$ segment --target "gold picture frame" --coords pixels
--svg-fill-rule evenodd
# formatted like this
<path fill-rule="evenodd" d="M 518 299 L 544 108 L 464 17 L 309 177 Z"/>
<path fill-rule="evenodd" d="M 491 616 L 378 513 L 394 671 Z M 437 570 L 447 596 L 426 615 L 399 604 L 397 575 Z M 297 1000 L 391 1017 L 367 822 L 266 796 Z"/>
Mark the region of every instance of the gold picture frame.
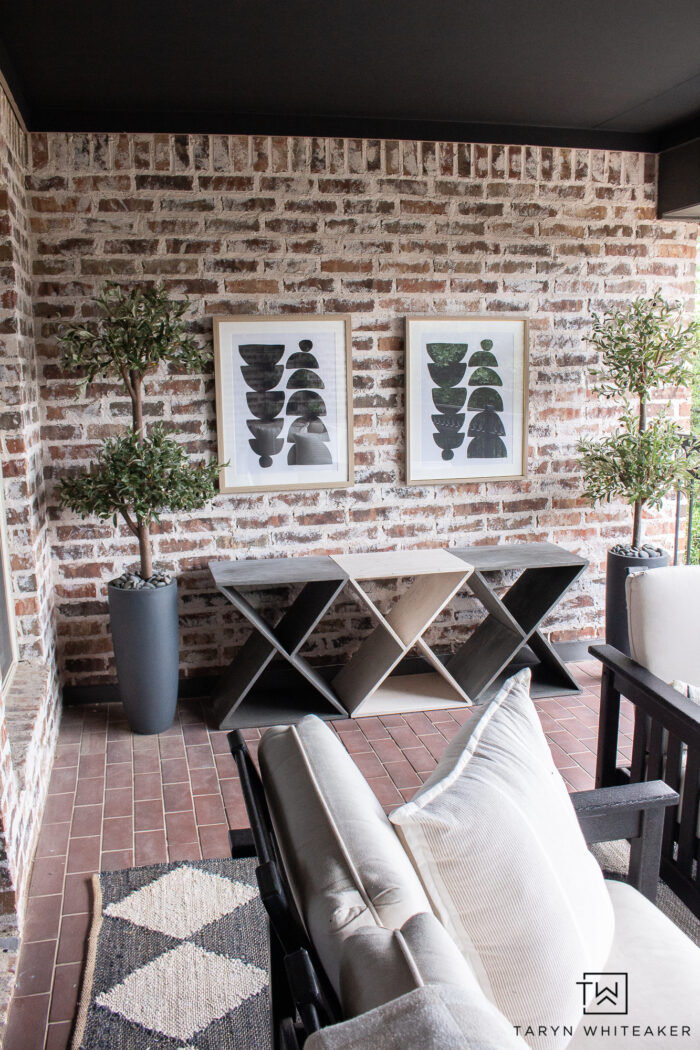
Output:
<path fill-rule="evenodd" d="M 352 328 L 349 314 L 303 315 L 217 315 L 213 318 L 218 452 L 219 461 L 228 463 L 220 473 L 220 492 L 230 493 L 350 487 L 354 481 L 352 376 Z"/>
<path fill-rule="evenodd" d="M 528 436 L 528 320 L 514 315 L 482 316 L 442 316 L 420 315 L 406 318 L 406 481 L 410 485 L 517 480 L 527 476 Z"/>

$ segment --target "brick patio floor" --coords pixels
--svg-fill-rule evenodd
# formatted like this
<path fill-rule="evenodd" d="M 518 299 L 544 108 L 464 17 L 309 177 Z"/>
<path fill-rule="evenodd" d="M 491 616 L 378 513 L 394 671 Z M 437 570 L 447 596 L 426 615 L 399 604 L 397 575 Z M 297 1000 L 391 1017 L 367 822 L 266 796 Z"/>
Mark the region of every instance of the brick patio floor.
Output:
<path fill-rule="evenodd" d="M 176 860 L 228 856 L 228 829 L 247 826 L 244 804 L 225 733 L 207 730 L 199 701 L 181 702 L 175 726 L 157 738 L 131 735 L 119 704 L 67 708 L 64 713 L 33 872 L 15 995 L 3 1044 L 4 1050 L 67 1050 L 76 1007 L 90 917 L 90 877 L 97 871 Z M 343 720 L 332 724 L 387 811 L 407 800 L 430 773 L 450 739 L 470 716 L 469 709 Z M 536 701 L 555 761 L 571 791 L 593 787 L 600 679 L 598 663 L 588 661 L 572 666 L 584 691 L 578 695 Z M 627 760 L 631 746 L 631 708 L 623 707 L 621 746 Z M 259 730 L 245 732 L 252 750 L 256 750 Z"/>

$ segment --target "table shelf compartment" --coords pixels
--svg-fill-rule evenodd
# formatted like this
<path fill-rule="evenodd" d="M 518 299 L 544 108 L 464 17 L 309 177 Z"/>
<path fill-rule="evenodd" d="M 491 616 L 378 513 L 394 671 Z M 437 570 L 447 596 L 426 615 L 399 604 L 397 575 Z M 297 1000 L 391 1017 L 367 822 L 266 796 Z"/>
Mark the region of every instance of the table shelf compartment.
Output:
<path fill-rule="evenodd" d="M 511 660 L 523 643 L 523 634 L 506 625 L 494 615 L 490 614 L 478 626 L 464 645 L 447 661 L 447 668 L 467 695 L 477 697 Z"/>
<path fill-rule="evenodd" d="M 557 603 L 562 594 L 579 574 L 578 567 L 555 567 L 546 569 L 529 568 L 524 570 L 503 598 L 503 604 L 527 635 L 534 630 L 542 620 Z"/>

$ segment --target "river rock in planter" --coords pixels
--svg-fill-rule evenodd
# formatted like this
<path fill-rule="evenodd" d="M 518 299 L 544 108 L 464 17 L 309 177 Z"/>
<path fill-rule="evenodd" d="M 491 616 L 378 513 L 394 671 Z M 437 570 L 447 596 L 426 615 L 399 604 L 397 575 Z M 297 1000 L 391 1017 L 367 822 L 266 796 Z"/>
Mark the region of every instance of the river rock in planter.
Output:
<path fill-rule="evenodd" d="M 668 565 L 668 554 L 661 549 L 647 544 L 642 547 L 635 547 L 619 544 L 608 551 L 606 581 L 606 628 L 605 639 L 607 643 L 627 655 L 631 655 L 630 650 L 628 627 L 628 614 L 625 584 L 629 572 L 643 571 Z"/>
<path fill-rule="evenodd" d="M 152 734 L 164 732 L 173 722 L 177 705 L 179 660 L 177 598 L 177 583 L 173 580 L 164 581 L 164 574 L 157 573 L 145 581 L 135 574 L 126 574 L 108 585 L 108 601 L 120 696 L 131 728 L 135 733 Z"/>

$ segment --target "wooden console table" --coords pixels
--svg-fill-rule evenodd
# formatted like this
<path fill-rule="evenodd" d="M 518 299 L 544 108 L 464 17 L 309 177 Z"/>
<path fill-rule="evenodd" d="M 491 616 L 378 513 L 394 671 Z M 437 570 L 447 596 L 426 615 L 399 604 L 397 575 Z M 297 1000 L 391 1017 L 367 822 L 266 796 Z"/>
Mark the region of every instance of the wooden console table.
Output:
<path fill-rule="evenodd" d="M 211 721 L 221 729 L 291 722 L 312 711 L 326 717 L 344 717 L 460 706 L 487 699 L 498 687 L 504 671 L 527 645 L 536 659 L 532 695 L 558 695 L 580 691 L 576 682 L 538 627 L 587 565 L 587 561 L 550 543 L 458 548 L 447 550 L 382 552 L 337 556 L 316 556 L 209 563 L 217 587 L 251 624 L 253 631 L 217 683 L 212 695 Z M 345 586 L 351 588 L 376 625 L 342 667 L 318 668 L 308 662 L 299 652 Z M 460 590 L 470 590 L 486 609 L 486 616 L 456 653 L 442 661 L 422 638 L 432 621 Z M 299 583 L 303 587 L 275 625 L 267 623 L 243 592 Z M 408 579 L 412 581 L 388 614 L 383 616 L 366 591 L 367 580 Z M 293 670 L 290 681 L 274 689 L 268 682 L 274 656 L 281 656 Z M 502 598 L 495 593 L 487 575 L 512 570 L 519 571 L 519 577 Z M 427 673 L 392 674 L 413 647 L 417 647 Z"/>

